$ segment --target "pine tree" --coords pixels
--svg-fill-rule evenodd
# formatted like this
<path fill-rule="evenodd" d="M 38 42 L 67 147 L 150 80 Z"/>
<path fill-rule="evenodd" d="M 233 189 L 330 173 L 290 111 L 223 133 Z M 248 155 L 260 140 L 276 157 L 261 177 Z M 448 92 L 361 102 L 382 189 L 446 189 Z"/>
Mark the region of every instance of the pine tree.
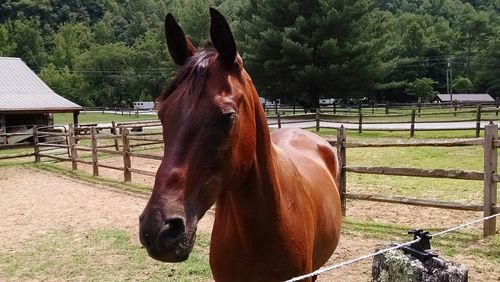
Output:
<path fill-rule="evenodd" d="M 240 50 L 244 55 L 245 64 L 262 96 L 285 98 L 289 102 L 301 101 L 311 106 L 318 106 L 318 97 L 335 97 L 342 98 L 356 96 L 367 96 L 373 88 L 379 71 L 376 53 L 381 49 L 376 39 L 378 34 L 368 35 L 365 31 L 365 25 L 371 13 L 377 13 L 374 0 L 357 0 L 353 1 L 341 0 L 332 1 L 324 0 L 294 0 L 272 0 L 260 1 L 248 0 L 247 8 L 235 13 L 238 23 L 235 24 L 238 41 L 243 43 Z"/>

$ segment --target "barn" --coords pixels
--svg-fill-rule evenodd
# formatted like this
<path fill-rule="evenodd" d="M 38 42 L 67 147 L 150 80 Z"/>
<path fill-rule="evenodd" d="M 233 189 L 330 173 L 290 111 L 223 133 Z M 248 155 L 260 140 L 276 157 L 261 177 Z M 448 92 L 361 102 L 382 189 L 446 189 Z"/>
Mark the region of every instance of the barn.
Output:
<path fill-rule="evenodd" d="M 440 102 L 451 102 L 451 99 L 456 102 L 467 104 L 489 103 L 495 102 L 495 99 L 493 98 L 488 94 L 453 94 L 452 96 L 449 94 L 438 94 L 437 97 L 437 101 Z"/>
<path fill-rule="evenodd" d="M 57 94 L 44 83 L 20 58 L 0 57 L 0 145 L 13 144 L 28 141 L 32 138 L 32 130 L 34 126 L 42 126 L 53 125 L 53 113 L 73 113 L 73 122 L 78 125 L 78 116 L 82 107 L 68 100 Z"/>

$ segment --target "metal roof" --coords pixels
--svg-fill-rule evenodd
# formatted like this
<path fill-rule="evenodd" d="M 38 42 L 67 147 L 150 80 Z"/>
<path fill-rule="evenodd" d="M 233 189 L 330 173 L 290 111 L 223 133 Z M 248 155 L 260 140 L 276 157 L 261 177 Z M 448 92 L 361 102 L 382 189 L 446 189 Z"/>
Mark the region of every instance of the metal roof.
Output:
<path fill-rule="evenodd" d="M 495 100 L 488 94 L 452 94 L 452 97 L 454 101 L 473 102 L 494 102 Z M 437 94 L 438 98 L 443 102 L 450 102 L 450 94 Z"/>
<path fill-rule="evenodd" d="M 20 58 L 0 57 L 0 112 L 40 111 L 48 111 L 69 112 L 81 110 L 81 106 L 78 105 L 57 94 L 44 83 Z"/>

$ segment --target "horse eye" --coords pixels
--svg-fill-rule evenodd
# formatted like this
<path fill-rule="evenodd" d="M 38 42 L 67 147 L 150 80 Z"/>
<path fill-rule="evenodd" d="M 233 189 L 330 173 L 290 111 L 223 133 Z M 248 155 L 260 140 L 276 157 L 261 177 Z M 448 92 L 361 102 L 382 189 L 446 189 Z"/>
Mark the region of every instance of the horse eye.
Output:
<path fill-rule="evenodd" d="M 232 122 L 234 122 L 237 116 L 237 113 L 235 112 L 230 112 L 228 113 L 224 113 L 223 115 L 225 120 Z"/>
<path fill-rule="evenodd" d="M 234 109 L 230 108 L 226 109 L 224 109 L 222 114 L 224 119 L 224 120 L 233 122 L 236 118 L 237 117 L 237 113 Z"/>

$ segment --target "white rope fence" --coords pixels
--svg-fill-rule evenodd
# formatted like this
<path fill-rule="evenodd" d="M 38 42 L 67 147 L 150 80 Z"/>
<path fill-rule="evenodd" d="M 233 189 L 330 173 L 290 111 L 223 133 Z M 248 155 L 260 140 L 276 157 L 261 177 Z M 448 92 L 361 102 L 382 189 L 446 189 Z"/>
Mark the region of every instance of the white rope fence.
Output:
<path fill-rule="evenodd" d="M 366 255 L 340 263 L 326 267 L 321 268 L 313 272 L 303 275 L 295 277 L 291 279 L 284 281 L 289 282 L 299 281 L 303 279 L 309 278 L 320 274 L 352 264 L 365 259 L 373 257 L 377 255 L 391 251 L 406 246 L 408 246 L 421 240 L 421 237 L 416 239 L 402 244 L 398 244 L 392 247 L 380 250 L 374 253 Z M 477 224 L 477 223 L 500 216 L 500 213 L 498 213 L 493 215 L 486 217 L 481 218 L 477 220 L 460 225 L 434 234 L 429 234 L 433 237 L 442 235 L 453 232 L 471 225 Z"/>

